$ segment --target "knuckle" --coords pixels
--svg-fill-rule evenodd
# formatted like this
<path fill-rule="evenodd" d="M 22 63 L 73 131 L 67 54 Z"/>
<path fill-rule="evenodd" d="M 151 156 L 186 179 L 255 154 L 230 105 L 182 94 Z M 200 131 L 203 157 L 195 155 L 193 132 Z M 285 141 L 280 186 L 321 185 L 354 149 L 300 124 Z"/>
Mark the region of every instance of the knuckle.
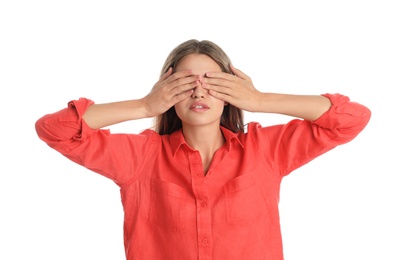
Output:
<path fill-rule="evenodd" d="M 184 78 L 181 78 L 177 79 L 175 83 L 178 85 L 179 88 L 179 84 L 180 85 L 184 84 Z"/>

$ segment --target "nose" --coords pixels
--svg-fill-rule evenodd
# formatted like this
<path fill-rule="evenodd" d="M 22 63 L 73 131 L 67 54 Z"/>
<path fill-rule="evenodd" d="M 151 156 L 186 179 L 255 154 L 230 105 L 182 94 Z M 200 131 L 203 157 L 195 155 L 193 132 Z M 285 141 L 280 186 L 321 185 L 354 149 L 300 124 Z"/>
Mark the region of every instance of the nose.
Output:
<path fill-rule="evenodd" d="M 191 97 L 194 99 L 198 99 L 206 97 L 205 96 L 205 94 L 206 90 L 202 87 L 201 83 L 196 87 L 194 88 L 194 92 L 193 92 Z"/>

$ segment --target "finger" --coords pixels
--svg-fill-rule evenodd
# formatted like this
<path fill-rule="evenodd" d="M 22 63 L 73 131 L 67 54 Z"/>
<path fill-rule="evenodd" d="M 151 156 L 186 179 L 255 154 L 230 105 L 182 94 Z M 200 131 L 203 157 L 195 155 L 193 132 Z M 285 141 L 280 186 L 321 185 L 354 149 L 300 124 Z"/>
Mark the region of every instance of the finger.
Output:
<path fill-rule="evenodd" d="M 227 88 L 230 88 L 232 84 L 232 82 L 233 81 L 220 78 L 203 78 L 202 82 L 206 85 L 209 85 L 210 89 L 213 85 L 215 88 L 215 86 Z M 237 77 L 231 76 L 235 78 Z"/>
<path fill-rule="evenodd" d="M 232 91 L 232 89 L 228 86 L 219 85 L 215 84 L 211 84 L 203 83 L 202 86 L 203 88 L 209 90 L 207 91 L 212 91 L 223 94 L 227 95 L 231 95 Z"/>
<path fill-rule="evenodd" d="M 170 85 L 170 89 L 172 89 L 181 85 L 192 83 L 200 78 L 200 76 L 198 75 L 193 75 L 191 70 L 184 70 L 186 71 L 182 71 L 174 73 L 172 76 L 170 76 L 166 83 Z"/>
<path fill-rule="evenodd" d="M 187 76 L 180 78 L 178 78 L 173 81 L 169 83 L 170 85 L 169 89 L 172 91 L 183 92 L 181 91 L 185 91 L 190 88 L 187 85 L 191 84 L 191 88 L 196 87 L 199 82 L 200 75 L 193 75 L 191 76 Z"/>
<path fill-rule="evenodd" d="M 231 74 L 223 72 L 218 72 L 214 71 L 216 72 L 209 72 L 205 73 L 206 78 L 218 78 L 228 80 L 233 80 L 234 76 Z"/>
<path fill-rule="evenodd" d="M 192 81 L 194 82 L 189 82 L 185 84 L 179 85 L 176 86 L 172 88 L 170 93 L 174 96 L 178 95 L 187 91 L 193 90 L 195 88 L 199 85 L 199 81 L 197 80 Z"/>
<path fill-rule="evenodd" d="M 245 74 L 240 70 L 236 68 L 231 64 L 230 63 L 230 68 L 233 73 L 237 76 L 244 79 L 249 79 L 249 76 Z"/>
<path fill-rule="evenodd" d="M 178 93 L 180 94 L 174 96 L 173 99 L 173 103 L 175 104 L 187 98 L 191 97 L 192 93 L 193 95 L 194 90 L 192 89 L 189 90 L 181 93 Z"/>
<path fill-rule="evenodd" d="M 160 81 L 162 81 L 166 79 L 171 75 L 172 75 L 172 70 L 173 70 L 171 66 L 169 69 L 168 67 L 168 70 L 160 77 Z"/>
<path fill-rule="evenodd" d="M 170 76 L 169 80 L 171 80 L 168 82 L 175 82 L 173 81 L 177 80 L 181 78 L 185 78 L 190 76 L 194 76 L 194 73 L 193 75 L 192 70 L 182 70 L 184 71 L 180 71 L 176 72 Z"/>
<path fill-rule="evenodd" d="M 224 93 L 218 92 L 214 90 L 209 90 L 208 93 L 212 96 L 218 99 L 226 102 L 231 103 L 232 97 L 229 95 Z"/>

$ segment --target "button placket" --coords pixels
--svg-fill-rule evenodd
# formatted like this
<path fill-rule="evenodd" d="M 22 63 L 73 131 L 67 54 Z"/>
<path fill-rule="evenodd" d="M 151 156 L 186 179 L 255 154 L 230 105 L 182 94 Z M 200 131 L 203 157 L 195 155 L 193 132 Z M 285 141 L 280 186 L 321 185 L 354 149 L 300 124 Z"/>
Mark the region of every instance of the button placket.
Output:
<path fill-rule="evenodd" d="M 209 196 L 208 183 L 208 178 L 204 176 L 204 172 L 201 159 L 199 152 L 195 151 L 189 151 L 189 156 L 188 156 L 190 165 L 192 181 L 192 187 L 196 200 L 196 207 L 197 229 L 197 235 L 198 249 L 199 259 L 212 259 L 212 235 L 211 222 L 212 224 L 211 215 L 211 209 L 209 205 Z"/>

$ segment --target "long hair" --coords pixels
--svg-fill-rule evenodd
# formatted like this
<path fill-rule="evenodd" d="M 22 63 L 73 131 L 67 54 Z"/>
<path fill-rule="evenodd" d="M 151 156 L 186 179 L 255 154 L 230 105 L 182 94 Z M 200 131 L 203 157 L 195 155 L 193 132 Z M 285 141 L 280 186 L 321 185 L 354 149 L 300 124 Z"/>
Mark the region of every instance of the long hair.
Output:
<path fill-rule="evenodd" d="M 184 57 L 190 54 L 203 54 L 208 56 L 214 60 L 220 67 L 223 72 L 233 74 L 230 68 L 231 61 L 227 55 L 219 46 L 212 42 L 207 40 L 199 41 L 195 39 L 191 39 L 182 43 L 173 49 L 166 59 L 161 71 L 161 75 L 167 72 L 170 67 L 176 68 Z M 155 117 L 155 131 L 161 135 L 166 134 L 170 134 L 182 127 L 182 123 L 176 113 L 174 106 L 162 114 Z M 228 104 L 224 109 L 221 116 L 220 125 L 236 133 L 244 131 L 243 114 L 242 110 L 230 104 Z"/>

